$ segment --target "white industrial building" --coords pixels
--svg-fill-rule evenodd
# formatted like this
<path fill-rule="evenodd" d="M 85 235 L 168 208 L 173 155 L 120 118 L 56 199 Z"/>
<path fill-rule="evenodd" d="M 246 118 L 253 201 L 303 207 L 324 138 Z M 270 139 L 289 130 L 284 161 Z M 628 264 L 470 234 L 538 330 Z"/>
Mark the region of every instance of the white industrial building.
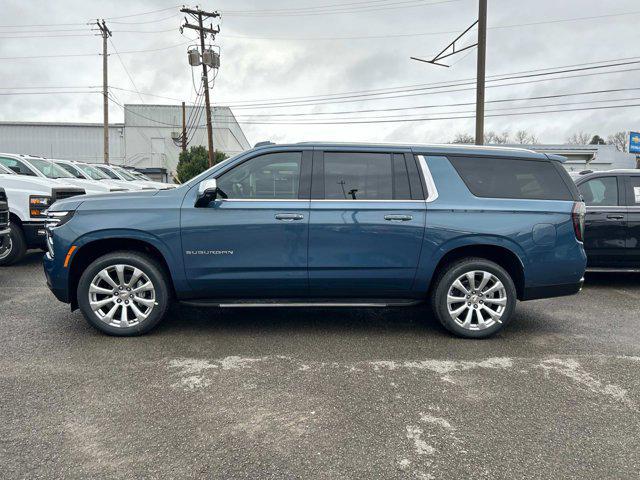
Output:
<path fill-rule="evenodd" d="M 181 147 L 173 142 L 182 132 L 182 107 L 178 105 L 160 105 L 126 104 L 124 122 L 109 125 L 110 145 L 110 163 L 134 167 L 161 176 L 175 172 Z M 20 122 L 0 122 L 0 151 L 98 163 L 103 162 L 103 124 L 93 123 Z M 230 156 L 248 149 L 250 145 L 229 107 L 216 107 L 212 109 L 214 148 Z M 186 114 L 190 137 L 189 146 L 207 145 L 206 112 L 187 106 Z"/>

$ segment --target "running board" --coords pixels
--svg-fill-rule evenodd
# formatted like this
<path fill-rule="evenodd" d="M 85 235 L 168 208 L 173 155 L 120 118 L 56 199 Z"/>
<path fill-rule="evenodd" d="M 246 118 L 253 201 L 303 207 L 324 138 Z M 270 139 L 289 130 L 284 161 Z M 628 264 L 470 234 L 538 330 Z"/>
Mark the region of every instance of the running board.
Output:
<path fill-rule="evenodd" d="M 640 273 L 640 268 L 587 268 L 586 271 L 588 273 Z"/>
<path fill-rule="evenodd" d="M 291 299 L 264 300 L 260 299 L 232 300 L 223 299 L 217 300 L 184 300 L 179 302 L 188 306 L 201 307 L 240 308 L 306 308 L 310 307 L 331 308 L 339 307 L 366 308 L 405 307 L 419 304 L 422 301 L 413 299 L 388 299 L 378 300 L 356 299 L 315 299 L 311 300 Z"/>

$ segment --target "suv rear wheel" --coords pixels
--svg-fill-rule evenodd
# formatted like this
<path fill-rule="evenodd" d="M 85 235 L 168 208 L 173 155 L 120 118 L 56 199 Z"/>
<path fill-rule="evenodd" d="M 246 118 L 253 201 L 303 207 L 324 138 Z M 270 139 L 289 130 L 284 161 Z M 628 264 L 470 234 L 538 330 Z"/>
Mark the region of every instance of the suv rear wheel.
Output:
<path fill-rule="evenodd" d="M 9 265 L 18 261 L 23 258 L 27 249 L 25 237 L 20 227 L 14 223 L 10 223 L 10 232 L 9 236 L 0 242 L 0 266 Z"/>
<path fill-rule="evenodd" d="M 82 275 L 78 284 L 77 293 L 78 304 L 85 318 L 92 326 L 105 333 L 118 336 L 131 336 L 143 334 L 154 328 L 163 318 L 169 305 L 169 292 L 167 279 L 164 273 L 149 256 L 137 252 L 124 251 L 106 254 L 92 262 Z"/>
<path fill-rule="evenodd" d="M 437 318 L 447 330 L 459 336 L 467 338 L 486 338 L 500 330 L 510 321 L 517 298 L 515 286 L 509 274 L 496 263 L 480 258 L 467 258 L 456 262 L 447 267 L 438 278 L 431 299 L 432 307 Z"/>

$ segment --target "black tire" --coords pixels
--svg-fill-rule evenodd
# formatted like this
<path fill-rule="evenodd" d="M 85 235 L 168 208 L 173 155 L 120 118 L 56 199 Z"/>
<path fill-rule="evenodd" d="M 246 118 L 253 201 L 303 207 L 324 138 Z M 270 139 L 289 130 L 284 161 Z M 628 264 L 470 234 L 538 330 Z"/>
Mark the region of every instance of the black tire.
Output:
<path fill-rule="evenodd" d="M 164 317 L 170 304 L 170 290 L 167 276 L 163 270 L 152 257 L 135 251 L 119 251 L 104 255 L 91 263 L 84 271 L 79 281 L 77 291 L 77 299 L 79 307 L 88 323 L 95 328 L 104 333 L 115 336 L 135 336 L 145 334 L 154 328 Z M 92 281 L 101 270 L 119 264 L 129 265 L 141 270 L 152 283 L 155 291 L 155 304 L 152 308 L 148 317 L 136 324 L 128 327 L 124 327 L 111 325 L 101 319 L 93 310 L 90 304 L 89 291 Z"/>
<path fill-rule="evenodd" d="M 503 328 L 510 322 L 517 299 L 517 293 L 513 280 L 506 270 L 494 262 L 480 258 L 465 258 L 452 263 L 439 274 L 435 281 L 431 296 L 431 303 L 434 314 L 446 329 L 457 336 L 465 338 L 486 338 L 492 336 Z M 473 324 L 466 328 L 457 323 L 448 312 L 447 295 L 454 282 L 461 276 L 472 271 L 483 271 L 492 274 L 503 284 L 506 295 L 506 304 L 500 318 L 500 322 L 496 322 L 492 325 L 484 329 L 473 329 Z M 474 302 L 471 307 L 475 305 L 481 306 Z M 487 318 L 489 314 L 483 313 Z M 484 303 L 482 300 L 477 303 Z M 456 306 L 451 308 L 460 308 Z"/>
<path fill-rule="evenodd" d="M 6 256 L 3 255 L 0 259 L 0 266 L 10 265 L 21 260 L 25 255 L 27 248 L 26 242 L 23 231 L 19 225 L 15 223 L 10 223 L 10 250 Z"/>

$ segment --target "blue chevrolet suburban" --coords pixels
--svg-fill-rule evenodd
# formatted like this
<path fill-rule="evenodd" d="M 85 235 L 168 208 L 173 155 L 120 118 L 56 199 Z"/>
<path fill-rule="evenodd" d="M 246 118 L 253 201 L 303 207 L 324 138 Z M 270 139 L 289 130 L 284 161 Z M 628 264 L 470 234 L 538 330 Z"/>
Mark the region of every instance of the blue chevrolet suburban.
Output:
<path fill-rule="evenodd" d="M 172 300 L 221 307 L 278 307 L 407 306 L 429 300 L 436 318 L 451 332 L 461 337 L 484 338 L 502 329 L 512 317 L 516 301 L 575 294 L 581 289 L 586 263 L 582 240 L 585 208 L 574 183 L 561 165 L 563 158 L 515 148 L 371 144 L 301 143 L 285 145 L 266 144 L 226 160 L 174 190 L 83 196 L 57 202 L 48 210 L 48 251 L 43 261 L 48 284 L 57 299 L 81 310 L 89 324 L 108 334 L 126 336 L 147 333 L 163 319 Z"/>

